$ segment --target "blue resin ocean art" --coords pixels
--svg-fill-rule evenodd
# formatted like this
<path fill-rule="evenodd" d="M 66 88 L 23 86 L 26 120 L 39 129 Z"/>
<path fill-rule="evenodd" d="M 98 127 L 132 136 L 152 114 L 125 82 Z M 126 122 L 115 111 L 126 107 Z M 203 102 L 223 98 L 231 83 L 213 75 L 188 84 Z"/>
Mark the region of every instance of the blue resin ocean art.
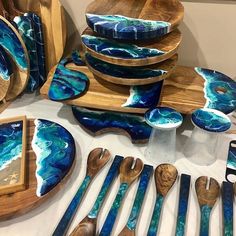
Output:
<path fill-rule="evenodd" d="M 72 60 L 75 65 L 80 66 L 85 66 L 86 65 L 84 61 L 82 59 L 79 52 L 77 51 L 73 51 L 71 55 Z"/>
<path fill-rule="evenodd" d="M 99 54 L 102 54 L 110 57 L 135 60 L 136 59 L 144 59 L 152 57 L 157 57 L 162 55 L 166 53 L 162 51 L 161 50 L 142 47 L 139 47 L 133 44 L 128 44 L 115 42 L 105 38 L 98 37 L 87 35 L 82 35 L 82 41 L 84 45 L 93 51 Z"/>
<path fill-rule="evenodd" d="M 133 143 L 140 143 L 147 142 L 150 136 L 152 128 L 147 124 L 142 116 L 127 114 L 116 112 L 105 111 L 91 110 L 79 107 L 72 106 L 72 110 L 75 117 L 82 127 L 87 131 L 88 131 L 94 135 L 99 134 L 110 132 L 109 130 L 117 129 L 129 135 Z"/>
<path fill-rule="evenodd" d="M 10 80 L 10 78 L 13 73 L 12 66 L 9 58 L 4 49 L 0 46 L 0 75 L 1 79 L 5 80 L 6 81 Z"/>
<path fill-rule="evenodd" d="M 93 57 L 89 54 L 87 52 L 86 56 L 86 60 L 90 67 L 95 70 L 103 74 L 108 75 L 114 77 L 125 79 L 142 79 L 147 78 L 145 79 L 162 76 L 167 73 L 167 71 L 160 69 L 148 69 L 144 67 L 129 67 L 116 65 L 105 62 Z"/>
<path fill-rule="evenodd" d="M 89 79 L 86 74 L 83 73 L 78 71 L 73 70 L 66 68 L 66 65 L 71 62 L 73 62 L 71 58 L 67 58 L 61 60 L 56 69 L 49 89 L 48 95 L 50 99 L 56 101 L 60 101 L 70 99 L 77 97 L 85 92 L 87 88 L 89 81 Z"/>
<path fill-rule="evenodd" d="M 130 89 L 130 96 L 127 100 L 125 104 L 121 105 L 124 107 L 143 108 L 151 108 L 156 107 L 159 103 L 161 95 L 161 93 L 163 85 L 163 81 L 159 81 L 159 82 L 151 84 L 152 85 L 133 86 Z"/>
<path fill-rule="evenodd" d="M 183 122 L 183 118 L 181 114 L 175 110 L 171 108 L 165 107 L 158 107 L 154 109 L 151 109 L 145 113 L 145 119 L 148 124 L 153 127 L 155 127 L 161 129 L 170 129 L 179 127 L 182 123 Z"/>
<path fill-rule="evenodd" d="M 15 160 L 22 157 L 22 153 L 23 141 L 22 142 L 23 136 L 23 121 L 15 121 L 17 122 L 12 122 L 0 125 L 0 147 L 1 145 L 0 154 L 0 171 L 4 169 L 9 165 Z"/>
<path fill-rule="evenodd" d="M 28 60 L 23 47 L 19 39 L 14 31 L 13 32 L 14 27 L 10 28 L 10 23 L 2 17 L 0 15 L 0 30 L 1 28 L 0 35 L 0 44 L 11 56 L 21 70 L 26 71 L 28 68 Z"/>
<path fill-rule="evenodd" d="M 234 140 L 232 141 L 231 141 L 229 145 L 228 156 L 226 167 L 225 178 L 228 182 L 233 183 L 234 183 L 234 181 L 228 177 L 231 177 L 229 176 L 235 177 L 236 175 L 236 141 Z"/>
<path fill-rule="evenodd" d="M 205 97 L 207 101 L 205 105 L 205 108 L 209 108 L 219 110 L 227 114 L 235 110 L 236 108 L 236 82 L 227 76 L 219 72 L 207 69 L 196 67 L 195 70 L 205 81 L 204 85 L 204 89 Z"/>
<path fill-rule="evenodd" d="M 36 162 L 37 167 L 36 171 L 37 185 L 37 190 L 36 194 L 40 197 L 46 194 L 56 186 L 67 174 L 71 168 L 75 158 L 75 144 L 74 140 L 72 136 L 65 128 L 58 124 L 47 120 L 37 119 L 35 121 L 35 130 L 33 139 L 32 143 L 32 147 L 37 157 Z"/>
<path fill-rule="evenodd" d="M 224 132 L 228 130 L 231 126 L 231 122 L 229 118 L 223 113 L 219 111 L 211 109 L 205 108 L 201 108 L 203 109 L 199 109 L 193 112 L 192 116 L 192 120 L 193 124 L 202 129 L 211 132 Z"/>
<path fill-rule="evenodd" d="M 14 18 L 14 23 L 15 21 L 18 30 L 26 46 L 28 52 L 30 63 L 30 75 L 26 89 L 27 92 L 32 92 L 34 91 L 38 88 L 40 84 L 39 79 L 40 81 L 40 76 L 39 72 L 38 61 L 37 49 L 36 42 L 35 37 L 36 39 L 34 28 L 33 26 L 30 18 L 25 16 L 18 16 Z"/>
<path fill-rule="evenodd" d="M 110 38 L 116 39 L 135 40 L 143 40 L 147 39 L 148 40 L 156 38 L 164 35 L 170 32 L 171 25 L 169 22 L 161 21 L 146 20 L 127 17 L 120 15 L 104 15 L 90 14 L 86 14 L 86 18 L 88 26 L 94 31 L 99 34 L 105 37 Z"/>

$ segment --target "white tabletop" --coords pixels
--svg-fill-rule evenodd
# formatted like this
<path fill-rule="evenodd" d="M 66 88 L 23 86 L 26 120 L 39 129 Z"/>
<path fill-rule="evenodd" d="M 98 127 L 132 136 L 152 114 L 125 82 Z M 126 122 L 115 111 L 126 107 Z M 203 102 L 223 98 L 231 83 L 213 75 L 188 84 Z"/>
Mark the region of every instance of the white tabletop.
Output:
<path fill-rule="evenodd" d="M 23 115 L 27 115 L 28 118 L 45 118 L 59 123 L 69 130 L 76 140 L 77 154 L 77 163 L 71 177 L 62 190 L 49 200 L 39 207 L 20 217 L 8 221 L 0 222 L 0 235 L 9 236 L 42 236 L 51 235 L 60 219 L 84 178 L 86 167 L 87 156 L 92 149 L 96 147 L 104 147 L 111 151 L 112 155 L 132 156 L 140 158 L 147 164 L 151 164 L 144 156 L 146 145 L 133 145 L 128 138 L 121 135 L 109 134 L 104 135 L 94 138 L 81 129 L 72 114 L 70 107 L 54 102 L 42 99 L 38 96 L 32 95 L 25 95 L 12 103 L 0 116 L 2 118 Z M 220 139 L 220 144 L 217 148 L 217 161 L 210 166 L 198 166 L 185 159 L 181 151 L 184 142 L 191 132 L 192 127 L 187 119 L 182 126 L 178 129 L 177 142 L 177 160 L 175 165 L 178 170 L 179 174 L 184 173 L 192 175 L 192 188 L 190 194 L 186 235 L 191 236 L 198 235 L 199 221 L 199 208 L 194 187 L 195 180 L 202 175 L 207 175 L 216 179 L 221 183 L 224 179 L 229 142 L 235 137 L 232 135 L 223 135 Z M 164 236 L 174 236 L 178 204 L 179 179 L 165 200 L 161 218 L 159 235 Z M 94 181 L 79 209 L 71 226 L 69 232 L 85 217 L 92 206 L 100 189 L 109 167 L 108 165 Z M 155 187 L 153 179 L 148 190 L 142 210 L 137 229 L 137 235 L 142 236 L 146 235 L 151 217 L 155 199 Z M 122 209 L 113 230 L 113 235 L 117 235 L 123 228 L 128 218 L 133 202 L 138 184 L 136 183 L 131 188 L 127 195 Z M 217 236 L 222 235 L 222 215 L 221 198 L 217 203 L 212 212 L 210 231 L 212 236 Z M 98 227 L 100 230 L 117 192 L 119 184 L 119 180 L 117 179 L 107 200 L 99 216 Z"/>

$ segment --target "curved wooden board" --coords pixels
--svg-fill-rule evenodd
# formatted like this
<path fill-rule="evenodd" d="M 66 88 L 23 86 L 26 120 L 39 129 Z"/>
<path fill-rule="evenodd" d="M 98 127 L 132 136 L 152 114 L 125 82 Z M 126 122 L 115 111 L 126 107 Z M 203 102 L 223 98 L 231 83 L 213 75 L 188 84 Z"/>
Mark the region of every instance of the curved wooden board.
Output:
<path fill-rule="evenodd" d="M 47 194 L 40 198 L 36 196 L 36 192 L 37 184 L 35 173 L 36 167 L 36 157 L 31 147 L 31 141 L 33 137 L 35 125 L 34 124 L 34 120 L 30 119 L 32 120 L 28 120 L 27 139 L 26 166 L 26 181 L 27 190 L 23 191 L 12 194 L 0 196 L 0 206 L 1 210 L 0 213 L 0 220 L 7 220 L 24 214 L 34 209 L 42 204 L 54 195 L 62 188 L 63 188 L 65 183 L 70 176 L 73 170 L 74 164 L 65 178 L 52 190 Z"/>
<path fill-rule="evenodd" d="M 155 40 L 151 40 L 143 42 L 137 41 L 138 42 L 132 41 L 125 42 L 121 41 L 113 41 L 109 40 L 109 46 L 108 44 L 109 49 L 107 50 L 109 53 L 104 52 L 105 47 L 102 47 L 102 51 L 96 50 L 90 46 L 86 45 L 84 41 L 83 36 L 87 35 L 91 36 L 100 37 L 95 33 L 91 29 L 87 28 L 83 33 L 82 38 L 83 48 L 93 56 L 99 59 L 112 64 L 127 66 L 127 65 L 132 66 L 144 66 L 153 64 L 161 62 L 168 59 L 174 55 L 177 51 L 181 42 L 182 38 L 181 32 L 177 29 L 170 33 L 160 38 Z M 121 52 L 123 49 L 122 44 L 126 43 L 125 48 L 129 52 L 128 45 L 134 45 L 141 48 L 148 49 L 152 49 L 157 50 L 162 52 L 162 54 L 158 54 L 154 56 L 148 56 L 141 58 L 125 58 L 118 54 L 117 56 L 117 47 Z M 116 44 L 116 53 L 112 55 L 111 48 L 111 43 Z M 104 40 L 108 39 L 103 38 Z"/>
<path fill-rule="evenodd" d="M 107 15 L 120 15 L 132 18 L 147 20 L 159 21 L 168 22 L 170 25 L 168 32 L 173 31 L 179 25 L 183 18 L 184 14 L 184 8 L 182 4 L 177 0 L 128 0 L 130 1 L 122 0 L 95 0 L 87 7 L 86 12 L 90 14 Z"/>
<path fill-rule="evenodd" d="M 43 24 L 43 28 L 44 40 L 46 46 L 45 50 L 46 58 L 46 66 L 48 71 L 59 62 L 63 54 L 66 42 L 67 33 L 65 15 L 64 9 L 61 4 L 59 0 L 37 0 L 39 1 L 31 0 L 14 0 L 16 6 L 20 11 L 25 12 L 34 12 L 40 16 Z"/>
<path fill-rule="evenodd" d="M 174 55 L 169 59 L 163 62 L 157 64 L 142 68 L 138 67 L 128 67 L 113 65 L 92 57 L 87 54 L 86 57 L 86 62 L 91 72 L 96 76 L 102 79 L 115 84 L 132 86 L 137 85 L 145 85 L 155 83 L 165 79 L 170 75 L 176 66 L 178 59 L 178 55 Z M 143 74 L 143 77 L 139 76 Z M 127 77 L 131 75 L 133 77 Z"/>

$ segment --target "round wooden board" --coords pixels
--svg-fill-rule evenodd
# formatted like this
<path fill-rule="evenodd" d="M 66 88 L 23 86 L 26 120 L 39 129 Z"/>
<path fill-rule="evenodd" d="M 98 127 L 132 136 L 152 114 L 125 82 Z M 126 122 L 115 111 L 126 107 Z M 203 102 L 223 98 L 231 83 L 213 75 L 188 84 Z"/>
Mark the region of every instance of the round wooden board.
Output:
<path fill-rule="evenodd" d="M 176 54 L 169 59 L 163 62 L 146 67 L 145 68 L 145 69 L 162 70 L 166 71 L 166 73 L 158 76 L 145 78 L 121 78 L 106 74 L 102 73 L 94 68 L 93 65 L 89 64 L 87 59 L 87 65 L 91 72 L 97 77 L 112 83 L 122 85 L 134 86 L 151 84 L 165 79 L 166 78 L 172 73 L 177 64 L 178 59 L 178 55 Z"/>
<path fill-rule="evenodd" d="M 23 191 L 11 194 L 0 196 L 0 220 L 6 220 L 22 215 L 39 206 L 42 204 L 55 194 L 64 186 L 65 182 L 72 173 L 75 162 L 75 160 L 72 167 L 69 172 L 61 182 L 52 190 L 47 194 L 42 197 L 37 197 L 36 193 L 37 183 L 35 174 L 36 166 L 36 157 L 31 147 L 31 143 L 33 136 L 35 127 L 33 119 L 29 119 L 27 126 L 27 142 L 26 165 L 26 183 L 27 189 Z"/>
<path fill-rule="evenodd" d="M 127 65 L 132 66 L 144 66 L 153 64 L 161 62 L 168 59 L 174 55 L 177 51 L 181 42 L 182 38 L 181 32 L 177 29 L 172 32 L 158 39 L 154 40 L 146 41 L 142 42 L 138 41 L 137 42 L 133 41 L 128 41 L 126 42 L 122 41 L 118 41 L 116 42 L 123 43 L 132 44 L 137 46 L 140 47 L 151 49 L 156 49 L 165 52 L 165 54 L 157 56 L 150 57 L 138 59 L 128 59 L 115 56 L 106 55 L 98 52 L 88 47 L 83 43 L 83 47 L 93 56 L 99 59 L 112 64 L 127 66 Z M 89 28 L 87 28 L 83 33 L 83 35 L 87 35 L 94 36 L 100 37 Z"/>

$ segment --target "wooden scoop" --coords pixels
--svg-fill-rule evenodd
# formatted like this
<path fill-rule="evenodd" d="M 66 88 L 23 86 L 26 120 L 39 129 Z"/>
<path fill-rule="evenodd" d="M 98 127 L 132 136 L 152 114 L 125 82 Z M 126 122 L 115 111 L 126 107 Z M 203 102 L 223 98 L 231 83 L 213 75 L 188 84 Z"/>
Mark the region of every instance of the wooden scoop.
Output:
<path fill-rule="evenodd" d="M 202 176 L 197 179 L 195 183 L 195 187 L 198 200 L 200 206 L 201 214 L 200 232 L 199 236 L 205 236 L 209 235 L 209 223 L 211 211 L 217 200 L 219 196 L 220 192 L 220 188 L 219 184 L 215 179 L 211 178 L 210 177 L 209 187 L 207 187 L 208 180 L 208 176 Z"/>
<path fill-rule="evenodd" d="M 161 164 L 156 168 L 155 173 L 155 181 L 157 194 L 156 201 L 150 225 L 149 226 L 148 232 L 147 236 L 156 236 L 160 219 L 161 211 L 164 199 L 168 193 L 171 188 L 174 184 L 176 180 L 178 175 L 178 171 L 177 170 L 173 165 L 169 164 Z"/>
<path fill-rule="evenodd" d="M 132 157 L 126 157 L 122 162 L 120 168 L 120 187 L 116 197 L 109 212 L 101 231 L 99 235 L 102 236 L 106 236 L 111 234 L 117 215 L 123 199 L 131 184 L 138 178 L 142 171 L 143 167 L 143 163 L 140 159 L 136 159 L 135 164 L 134 162 L 134 158 Z"/>
<path fill-rule="evenodd" d="M 110 153 L 108 150 L 101 148 L 97 148 L 90 152 L 90 153 L 88 157 L 87 164 L 87 168 L 86 175 L 81 185 L 71 202 L 60 221 L 57 226 L 53 234 L 53 236 L 60 236 L 65 234 L 68 229 L 71 222 L 83 197 L 91 182 L 94 178 L 105 165 L 106 165 L 110 158 Z"/>

